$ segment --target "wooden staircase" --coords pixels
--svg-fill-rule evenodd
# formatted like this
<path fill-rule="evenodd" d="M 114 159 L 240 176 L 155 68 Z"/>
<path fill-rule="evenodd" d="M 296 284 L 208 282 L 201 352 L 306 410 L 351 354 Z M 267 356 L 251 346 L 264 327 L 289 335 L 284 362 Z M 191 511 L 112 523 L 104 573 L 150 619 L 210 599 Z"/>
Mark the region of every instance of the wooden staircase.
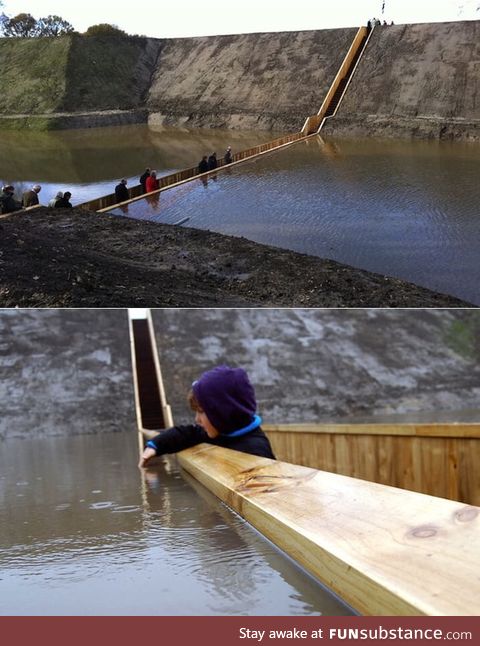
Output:
<path fill-rule="evenodd" d="M 341 79 L 337 88 L 324 115 L 326 117 L 333 116 L 342 98 L 347 85 L 352 75 L 358 61 L 365 47 L 369 35 L 372 29 L 367 27 L 367 31 L 363 37 L 355 54 L 349 66 L 345 76 Z"/>
<path fill-rule="evenodd" d="M 353 42 L 329 90 L 317 115 L 310 116 L 306 120 L 301 133 L 305 135 L 310 135 L 319 131 L 323 125 L 325 119 L 334 115 L 345 93 L 347 87 L 353 75 L 359 60 L 364 51 L 372 31 L 372 27 L 360 27 Z"/>

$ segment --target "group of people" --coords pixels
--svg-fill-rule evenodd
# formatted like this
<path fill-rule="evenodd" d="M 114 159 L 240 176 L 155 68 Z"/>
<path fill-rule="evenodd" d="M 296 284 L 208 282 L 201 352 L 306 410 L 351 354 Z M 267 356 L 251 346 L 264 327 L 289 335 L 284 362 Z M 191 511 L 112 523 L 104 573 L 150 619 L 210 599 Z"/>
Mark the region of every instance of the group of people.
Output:
<path fill-rule="evenodd" d="M 15 199 L 15 189 L 13 185 L 4 185 L 0 197 L 0 213 L 3 214 L 9 213 L 33 206 L 39 205 L 39 199 L 38 195 L 42 187 L 38 184 L 34 184 L 32 188 L 23 192 L 21 202 Z M 157 177 L 157 171 L 147 167 L 139 179 L 142 189 L 142 194 L 154 192 L 160 188 L 159 180 Z M 62 192 L 60 191 L 49 201 L 48 206 L 52 208 L 73 208 L 70 199 L 72 195 L 69 191 Z M 198 166 L 199 175 L 218 168 L 218 162 L 216 152 L 212 152 L 210 156 L 203 156 Z M 122 203 L 130 199 L 129 191 L 127 187 L 127 179 L 122 178 L 115 188 L 116 203 Z M 223 164 L 229 164 L 233 162 L 232 150 L 229 145 L 224 153 Z"/>
<path fill-rule="evenodd" d="M 138 180 L 142 188 L 142 194 L 150 193 L 159 189 L 160 185 L 156 170 L 147 167 Z M 216 169 L 219 165 L 216 152 L 212 152 L 210 156 L 204 155 L 198 166 L 198 172 L 201 174 Z M 115 194 L 117 203 L 123 202 L 129 200 L 129 193 L 127 187 L 127 179 L 121 179 L 119 184 L 115 188 Z M 232 150 L 229 145 L 224 153 L 223 164 L 229 164 L 233 162 Z"/>
<path fill-rule="evenodd" d="M 41 185 L 35 184 L 32 188 L 23 192 L 21 202 L 15 199 L 15 189 L 13 185 L 4 185 L 0 197 L 0 213 L 4 214 L 9 213 L 33 206 L 39 205 L 39 199 L 38 195 L 41 190 Z M 144 172 L 139 179 L 142 189 L 142 193 L 152 193 L 160 188 L 156 170 L 146 168 Z M 49 201 L 48 206 L 52 208 L 72 208 L 71 199 L 71 192 L 67 191 L 63 192 L 60 191 Z M 218 162 L 216 152 L 212 152 L 211 156 L 204 155 L 198 166 L 198 172 L 201 174 L 218 168 Z M 127 181 L 124 177 L 115 187 L 115 195 L 117 203 L 125 202 L 130 198 L 129 191 L 127 187 Z M 233 160 L 231 147 L 227 146 L 223 160 L 223 164 L 230 164 Z"/>
<path fill-rule="evenodd" d="M 30 189 L 23 192 L 21 201 L 15 200 L 15 189 L 13 185 L 4 185 L 0 197 L 0 213 L 5 214 L 13 212 L 30 207 L 36 206 L 40 204 L 38 195 L 41 190 L 41 186 L 36 184 Z M 68 191 L 64 192 L 59 191 L 54 198 L 49 201 L 48 206 L 54 208 L 73 208 L 70 199 L 72 193 Z"/>
<path fill-rule="evenodd" d="M 383 20 L 383 22 L 380 20 L 376 18 L 371 18 L 373 19 L 368 20 L 367 25 L 369 28 L 377 26 L 388 26 L 387 20 Z M 393 19 L 389 24 L 390 26 L 394 25 Z"/>
<path fill-rule="evenodd" d="M 142 187 L 142 193 L 149 193 L 159 189 L 160 188 L 156 170 L 148 168 L 147 167 L 145 171 L 140 178 L 140 183 Z"/>
<path fill-rule="evenodd" d="M 54 208 L 72 208 L 72 205 L 70 201 L 72 194 L 68 191 L 64 192 L 60 191 L 49 201 L 48 206 Z"/>
<path fill-rule="evenodd" d="M 139 177 L 139 182 L 142 187 L 142 194 L 151 192 L 157 190 L 159 187 L 159 182 L 157 178 L 157 171 L 146 168 L 144 173 Z M 127 186 L 127 179 L 122 178 L 115 188 L 115 192 L 116 204 L 130 200 L 130 195 Z"/>
<path fill-rule="evenodd" d="M 209 171 L 214 170 L 218 167 L 218 162 L 216 152 L 214 152 L 209 156 L 204 155 L 201 160 L 198 166 L 198 172 L 201 174 Z M 232 163 L 233 160 L 231 148 L 232 147 L 228 146 L 225 152 L 223 160 L 224 165 Z"/>

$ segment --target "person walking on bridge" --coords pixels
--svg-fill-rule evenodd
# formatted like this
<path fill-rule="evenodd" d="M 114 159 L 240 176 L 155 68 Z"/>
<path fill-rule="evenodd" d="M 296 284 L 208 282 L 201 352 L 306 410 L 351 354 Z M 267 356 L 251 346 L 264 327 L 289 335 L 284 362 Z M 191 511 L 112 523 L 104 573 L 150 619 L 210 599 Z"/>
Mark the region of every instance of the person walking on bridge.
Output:
<path fill-rule="evenodd" d="M 30 189 L 24 192 L 22 202 L 24 208 L 38 205 L 39 203 L 38 193 L 41 191 L 41 186 L 37 184 Z"/>
<path fill-rule="evenodd" d="M 62 191 L 58 191 L 54 198 L 53 198 L 48 202 L 48 206 L 52 208 L 53 208 L 56 206 L 56 202 L 61 199 L 63 198 L 63 193 Z"/>
<path fill-rule="evenodd" d="M 146 179 L 146 192 L 149 193 L 151 192 L 159 189 L 159 181 L 156 176 L 156 170 L 152 170 L 149 175 Z"/>
<path fill-rule="evenodd" d="M 129 198 L 129 192 L 127 188 L 127 179 L 121 179 L 119 183 L 115 188 L 115 193 L 116 203 L 127 201 Z"/>
<path fill-rule="evenodd" d="M 208 161 L 206 156 L 207 155 L 203 156 L 201 162 L 200 160 L 198 167 L 199 174 L 207 172 L 209 169 Z"/>
<path fill-rule="evenodd" d="M 222 365 L 203 373 L 199 379 L 193 383 L 187 399 L 191 408 L 195 413 L 195 424 L 174 427 L 160 432 L 143 430 L 143 434 L 148 440 L 139 462 L 139 467 L 145 467 L 154 456 L 177 452 L 204 442 L 250 454 L 275 459 L 269 440 L 261 428 L 261 419 L 257 413 L 257 405 L 254 389 L 245 370 Z"/>
<path fill-rule="evenodd" d="M 217 168 L 218 164 L 216 154 L 216 152 L 214 152 L 209 156 L 208 161 L 208 170 L 213 170 Z"/>
<path fill-rule="evenodd" d="M 55 208 L 73 208 L 71 203 L 70 200 L 72 194 L 68 191 L 66 191 L 61 198 L 57 200 L 55 204 Z"/>
<path fill-rule="evenodd" d="M 228 146 L 225 153 L 224 158 L 224 164 L 228 164 L 232 163 L 233 159 L 232 155 L 231 148 L 232 147 Z"/>
<path fill-rule="evenodd" d="M 147 192 L 146 187 L 146 183 L 147 179 L 150 175 L 150 168 L 146 168 L 145 172 L 143 173 L 139 179 L 139 182 L 142 187 L 142 192 L 143 194 Z"/>

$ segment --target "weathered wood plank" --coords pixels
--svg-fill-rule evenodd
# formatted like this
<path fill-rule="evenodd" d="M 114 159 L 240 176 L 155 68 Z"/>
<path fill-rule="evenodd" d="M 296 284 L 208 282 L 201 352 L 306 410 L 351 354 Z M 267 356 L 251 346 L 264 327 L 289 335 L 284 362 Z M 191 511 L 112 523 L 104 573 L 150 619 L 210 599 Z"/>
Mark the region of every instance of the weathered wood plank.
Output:
<path fill-rule="evenodd" d="M 480 611 L 480 508 L 329 473 L 203 444 L 178 454 L 180 465 L 321 581 L 362 613 L 374 615 L 478 615 Z"/>

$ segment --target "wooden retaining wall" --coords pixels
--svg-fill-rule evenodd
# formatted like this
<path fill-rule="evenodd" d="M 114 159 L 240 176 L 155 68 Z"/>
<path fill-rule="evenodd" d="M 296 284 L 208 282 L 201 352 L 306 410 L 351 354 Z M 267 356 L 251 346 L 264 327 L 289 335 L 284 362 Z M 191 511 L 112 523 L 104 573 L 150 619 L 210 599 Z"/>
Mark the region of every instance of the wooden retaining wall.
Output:
<path fill-rule="evenodd" d="M 129 333 L 132 364 L 132 372 L 134 388 L 134 399 L 138 433 L 139 453 L 143 452 L 145 440 L 144 433 L 150 431 L 155 427 L 159 429 L 173 426 L 173 419 L 171 409 L 166 398 L 153 324 L 150 309 L 144 318 L 129 318 Z"/>
<path fill-rule="evenodd" d="M 281 460 L 357 478 L 480 506 L 480 424 L 358 424 L 354 425 L 324 424 L 300 424 L 296 425 L 265 425 L 264 428 L 271 442 L 276 456 Z"/>
<path fill-rule="evenodd" d="M 206 444 L 202 444 L 177 454 L 181 466 L 222 500 L 359 612 L 371 615 L 478 615 L 480 611 L 480 508 L 317 470 L 250 455 Z"/>

